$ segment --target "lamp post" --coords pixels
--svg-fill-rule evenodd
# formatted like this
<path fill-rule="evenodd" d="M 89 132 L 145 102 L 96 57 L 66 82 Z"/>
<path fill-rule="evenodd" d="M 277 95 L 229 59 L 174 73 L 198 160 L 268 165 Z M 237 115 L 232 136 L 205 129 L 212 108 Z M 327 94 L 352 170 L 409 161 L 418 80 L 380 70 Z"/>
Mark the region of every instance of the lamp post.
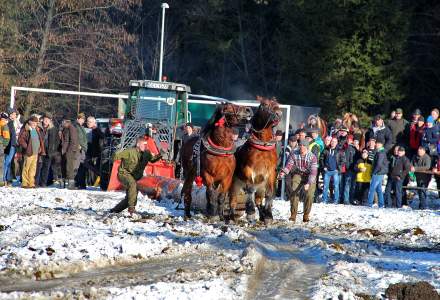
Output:
<path fill-rule="evenodd" d="M 163 57 L 164 39 L 164 35 L 165 17 L 165 10 L 169 8 L 169 5 L 166 3 L 162 3 L 161 8 L 162 6 L 162 19 L 161 38 L 160 53 L 159 72 L 159 76 L 158 81 L 162 81 L 162 73 Z"/>

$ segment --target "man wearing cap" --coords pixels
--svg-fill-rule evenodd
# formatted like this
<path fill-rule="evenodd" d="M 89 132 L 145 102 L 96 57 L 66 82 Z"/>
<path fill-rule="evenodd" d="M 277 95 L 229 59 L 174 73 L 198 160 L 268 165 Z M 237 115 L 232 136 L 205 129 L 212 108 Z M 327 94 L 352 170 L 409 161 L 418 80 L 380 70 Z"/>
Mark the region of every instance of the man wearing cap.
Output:
<path fill-rule="evenodd" d="M 112 213 L 118 213 L 127 208 L 131 216 L 135 213 L 135 208 L 137 200 L 138 191 L 136 181 L 142 178 L 146 165 L 150 162 L 155 162 L 161 159 L 161 155 L 160 154 L 154 157 L 147 149 L 146 143 L 144 137 L 138 137 L 136 143 L 136 147 L 116 152 L 113 158 L 114 161 L 121 160 L 121 162 L 118 171 L 118 178 L 119 180 L 126 190 L 126 197 L 113 208 L 109 211 Z"/>
<path fill-rule="evenodd" d="M 392 134 L 389 128 L 384 125 L 383 117 L 379 114 L 375 116 L 373 126 L 369 128 L 366 134 L 366 141 L 368 142 L 371 138 L 375 138 L 376 140 L 380 140 L 379 139 L 383 142 L 383 146 L 386 152 L 387 152 L 391 149 L 392 145 Z"/>
<path fill-rule="evenodd" d="M 61 168 L 61 153 L 60 151 L 61 141 L 59 133 L 58 128 L 54 126 L 53 122 L 53 118 L 50 113 L 46 113 L 43 117 L 42 128 L 42 134 L 44 138 L 44 143 L 46 152 L 44 156 L 42 156 L 42 162 L 40 180 L 39 185 L 42 187 L 46 187 L 48 183 L 49 171 L 52 170 L 54 183 L 57 185 L 60 185 L 60 181 L 62 177 Z"/>
<path fill-rule="evenodd" d="M 68 189 L 76 189 L 75 184 L 75 164 L 77 160 L 77 156 L 79 155 L 80 147 L 78 139 L 78 134 L 77 130 L 70 120 L 65 118 L 63 122 L 62 137 L 61 139 L 62 141 L 61 151 L 62 155 L 62 163 L 64 178 L 64 185 L 68 184 Z"/>
<path fill-rule="evenodd" d="M 14 108 L 9 108 L 8 113 L 9 117 L 8 126 L 10 137 L 9 141 L 4 151 L 5 155 L 4 159 L 3 174 L 3 181 L 6 187 L 11 183 L 13 178 L 12 169 L 12 164 L 14 160 L 16 149 L 18 145 L 17 132 L 15 124 L 15 121 L 17 117 L 17 112 Z"/>
<path fill-rule="evenodd" d="M 418 190 L 417 190 L 419 198 L 419 209 L 427 209 L 426 193 L 426 189 L 428 186 L 431 179 L 431 174 L 425 172 L 430 171 L 431 165 L 431 160 L 430 156 L 426 153 L 426 149 L 421 145 L 418 150 L 417 154 L 411 161 L 412 165 L 410 171 L 415 173 Z"/>
<path fill-rule="evenodd" d="M 44 142 L 43 136 L 41 130 L 38 126 L 39 120 L 37 116 L 32 116 L 28 121 L 25 126 L 21 131 L 18 140 L 24 159 L 22 173 L 22 188 L 35 188 L 35 178 L 37 166 L 38 159 L 39 155 L 45 155 Z"/>
<path fill-rule="evenodd" d="M 308 222 L 316 187 L 316 179 L 318 166 L 318 162 L 316 156 L 308 150 L 309 143 L 306 139 L 299 141 L 299 149 L 294 151 L 291 154 L 285 168 L 280 172 L 279 177 L 283 177 L 291 172 L 292 176 L 291 186 L 292 184 L 292 194 L 290 195 L 291 213 L 290 220 L 295 222 L 298 208 L 299 196 L 304 197 L 304 209 L 303 222 Z"/>
<path fill-rule="evenodd" d="M 382 190 L 382 185 L 384 177 L 388 172 L 388 164 L 389 164 L 384 146 L 384 142 L 382 138 L 377 138 L 376 143 L 376 151 L 373 163 L 373 168 L 372 175 L 368 197 L 368 205 L 373 208 L 373 202 L 374 196 L 377 192 L 378 198 L 378 204 L 379 208 L 384 208 L 384 198 Z"/>
<path fill-rule="evenodd" d="M 407 176 L 410 170 L 411 164 L 409 159 L 405 155 L 405 148 L 402 146 L 396 146 L 394 151 L 398 154 L 392 156 L 390 163 L 390 167 L 389 174 L 385 191 L 385 205 L 388 207 L 393 207 L 402 208 L 402 188 L 404 180 Z M 391 195 L 392 191 L 394 193 L 396 201 L 397 202 L 393 203 Z"/>
<path fill-rule="evenodd" d="M 407 139 L 409 127 L 409 122 L 403 118 L 403 112 L 402 108 L 397 108 L 396 111 L 395 118 L 388 121 L 388 124 L 387 124 L 391 131 L 392 135 L 392 140 L 391 142 L 392 146 L 397 145 L 402 146 L 407 145 Z"/>

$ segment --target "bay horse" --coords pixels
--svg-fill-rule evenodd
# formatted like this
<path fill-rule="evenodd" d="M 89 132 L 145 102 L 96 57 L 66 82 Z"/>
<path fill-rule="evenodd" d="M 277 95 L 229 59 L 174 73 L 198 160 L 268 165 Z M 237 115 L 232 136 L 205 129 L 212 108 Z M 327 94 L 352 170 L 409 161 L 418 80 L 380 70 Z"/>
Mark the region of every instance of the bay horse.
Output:
<path fill-rule="evenodd" d="M 272 212 L 272 203 L 275 191 L 276 179 L 277 156 L 276 143 L 273 133 L 273 128 L 281 121 L 282 112 L 275 98 L 269 99 L 268 98 L 256 97 L 260 102 L 259 106 L 251 120 L 251 136 L 240 149 L 236 153 L 237 166 L 234 174 L 233 181 L 230 193 L 230 204 L 229 221 L 234 222 L 237 215 L 236 211 L 239 200 L 245 198 L 246 213 L 248 220 L 253 220 L 255 213 L 255 204 L 259 211 L 260 220 L 267 224 L 273 219 Z M 265 203 L 263 205 L 263 199 L 265 199 Z"/>
<path fill-rule="evenodd" d="M 210 119 L 202 130 L 200 136 L 196 136 L 187 141 L 182 147 L 182 165 L 184 173 L 184 184 L 182 190 L 182 194 L 184 198 L 185 212 L 185 220 L 191 218 L 190 207 L 191 209 L 193 181 L 200 187 L 203 183 L 206 187 L 207 213 L 211 219 L 219 218 L 223 219 L 224 202 L 231 185 L 233 173 L 236 166 L 236 162 L 234 154 L 236 150 L 233 138 L 233 128 L 238 125 L 244 120 L 248 121 L 252 116 L 252 111 L 249 107 L 235 105 L 229 102 L 224 102 L 217 106 L 215 111 Z"/>

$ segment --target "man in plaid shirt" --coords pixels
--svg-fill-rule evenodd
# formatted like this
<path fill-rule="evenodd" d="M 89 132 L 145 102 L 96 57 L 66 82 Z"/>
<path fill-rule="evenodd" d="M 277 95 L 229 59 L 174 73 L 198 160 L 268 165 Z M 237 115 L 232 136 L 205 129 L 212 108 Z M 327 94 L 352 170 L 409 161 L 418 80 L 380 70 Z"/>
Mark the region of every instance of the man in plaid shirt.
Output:
<path fill-rule="evenodd" d="M 291 172 L 291 176 L 292 194 L 290 195 L 291 211 L 290 221 L 295 222 L 298 208 L 299 197 L 305 197 L 304 202 L 304 209 L 303 222 L 308 222 L 316 187 L 316 180 L 318 168 L 318 163 L 317 158 L 309 149 L 309 143 L 306 139 L 299 142 L 299 149 L 292 152 L 284 169 L 280 172 L 279 177 L 283 177 Z"/>

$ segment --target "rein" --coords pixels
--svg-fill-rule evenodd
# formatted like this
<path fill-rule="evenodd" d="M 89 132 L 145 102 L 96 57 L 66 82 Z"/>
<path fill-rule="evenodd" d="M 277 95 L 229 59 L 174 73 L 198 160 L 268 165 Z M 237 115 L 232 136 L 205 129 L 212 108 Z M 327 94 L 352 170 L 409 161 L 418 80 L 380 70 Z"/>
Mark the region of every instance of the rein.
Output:
<path fill-rule="evenodd" d="M 218 156 L 224 157 L 231 156 L 236 152 L 236 148 L 234 143 L 231 147 L 224 147 L 217 145 L 213 142 L 209 136 L 207 138 L 202 136 L 201 140 L 203 144 L 203 145 L 208 153 L 213 155 Z"/>

